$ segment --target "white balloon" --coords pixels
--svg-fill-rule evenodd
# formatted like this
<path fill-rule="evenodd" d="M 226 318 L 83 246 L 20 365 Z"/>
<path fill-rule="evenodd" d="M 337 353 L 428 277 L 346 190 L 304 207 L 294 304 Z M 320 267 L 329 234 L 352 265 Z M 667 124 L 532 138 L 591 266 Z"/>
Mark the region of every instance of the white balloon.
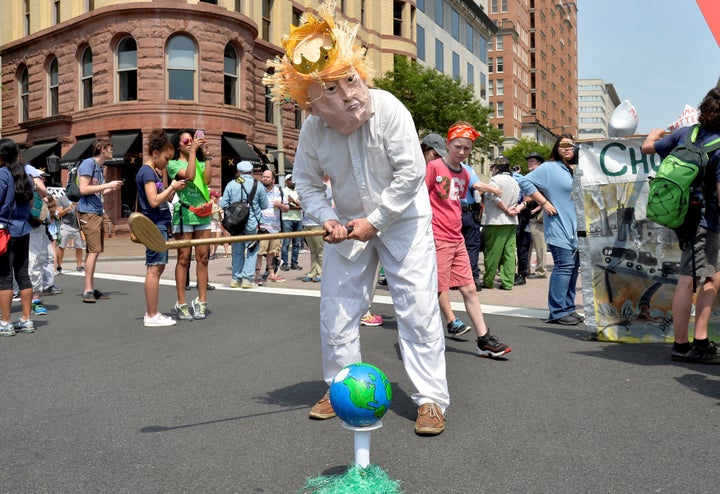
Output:
<path fill-rule="evenodd" d="M 614 111 L 610 119 L 608 126 L 608 133 L 610 137 L 626 137 L 634 134 L 638 124 L 638 115 L 636 110 L 629 100 L 624 100 Z"/>

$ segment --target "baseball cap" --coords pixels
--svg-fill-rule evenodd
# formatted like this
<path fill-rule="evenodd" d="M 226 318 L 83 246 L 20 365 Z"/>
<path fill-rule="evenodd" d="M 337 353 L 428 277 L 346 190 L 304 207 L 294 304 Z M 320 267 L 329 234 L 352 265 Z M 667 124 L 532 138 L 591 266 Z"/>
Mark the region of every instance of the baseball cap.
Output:
<path fill-rule="evenodd" d="M 526 156 L 526 160 L 531 158 L 535 158 L 542 162 L 543 160 L 544 162 L 544 157 L 537 152 L 533 152 Z"/>
<path fill-rule="evenodd" d="M 237 170 L 240 172 L 248 172 L 248 173 L 253 171 L 253 165 L 251 162 L 247 161 L 242 161 L 237 164 Z"/>
<path fill-rule="evenodd" d="M 220 195 L 216 190 L 212 190 L 211 192 L 210 190 L 210 196 L 215 197 L 220 197 Z"/>
<path fill-rule="evenodd" d="M 285 180 L 291 180 L 292 182 L 292 174 L 288 174 L 285 176 Z"/>
<path fill-rule="evenodd" d="M 433 133 L 426 135 L 422 140 L 422 144 L 428 147 L 433 149 L 442 157 L 447 157 L 447 151 L 444 139 L 440 135 Z"/>

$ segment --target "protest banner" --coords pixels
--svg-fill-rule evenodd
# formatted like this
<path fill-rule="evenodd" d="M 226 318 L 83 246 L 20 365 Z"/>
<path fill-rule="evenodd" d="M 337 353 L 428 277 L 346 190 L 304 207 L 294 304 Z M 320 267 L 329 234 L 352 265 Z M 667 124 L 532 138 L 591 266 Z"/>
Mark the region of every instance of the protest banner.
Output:
<path fill-rule="evenodd" d="M 645 155 L 640 151 L 644 136 L 632 137 L 579 142 L 579 164 L 574 186 L 578 217 L 583 295 L 587 326 L 603 341 L 630 342 L 673 342 L 672 300 L 680 264 L 680 252 L 675 232 L 645 219 L 649 177 L 658 169 L 661 159 L 656 155 Z M 710 339 L 716 339 L 720 334 L 720 311 L 717 304 L 713 309 L 709 327 Z"/>

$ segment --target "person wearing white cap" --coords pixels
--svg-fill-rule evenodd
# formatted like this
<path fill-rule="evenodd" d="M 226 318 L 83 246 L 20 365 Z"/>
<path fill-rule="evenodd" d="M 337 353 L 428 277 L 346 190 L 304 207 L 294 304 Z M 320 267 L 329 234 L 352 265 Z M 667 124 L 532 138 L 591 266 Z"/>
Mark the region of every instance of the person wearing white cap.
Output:
<path fill-rule="evenodd" d="M 250 209 L 250 213 L 244 234 L 252 234 L 257 233 L 261 211 L 269 206 L 269 202 L 263 186 L 252 177 L 253 164 L 247 161 L 242 161 L 237 164 L 238 177 L 227 184 L 219 203 L 221 208 L 226 209 L 231 203 L 241 201 L 249 201 L 248 205 Z M 248 289 L 257 288 L 254 277 L 258 253 L 257 242 L 235 242 L 232 247 L 232 278 L 230 282 L 230 287 Z M 248 199 L 252 196 L 252 202 Z"/>

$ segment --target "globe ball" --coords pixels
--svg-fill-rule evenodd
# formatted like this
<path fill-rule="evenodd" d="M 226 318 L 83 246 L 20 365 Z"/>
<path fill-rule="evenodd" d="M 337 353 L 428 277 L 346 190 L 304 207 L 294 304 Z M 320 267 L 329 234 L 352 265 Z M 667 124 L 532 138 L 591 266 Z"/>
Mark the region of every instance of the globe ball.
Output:
<path fill-rule="evenodd" d="M 350 426 L 361 427 L 372 425 L 382 418 L 389 408 L 392 397 L 391 385 L 386 375 L 380 369 L 373 365 L 365 363 L 357 363 L 346 366 L 337 373 L 331 383 L 329 392 L 331 405 L 338 417 Z"/>

